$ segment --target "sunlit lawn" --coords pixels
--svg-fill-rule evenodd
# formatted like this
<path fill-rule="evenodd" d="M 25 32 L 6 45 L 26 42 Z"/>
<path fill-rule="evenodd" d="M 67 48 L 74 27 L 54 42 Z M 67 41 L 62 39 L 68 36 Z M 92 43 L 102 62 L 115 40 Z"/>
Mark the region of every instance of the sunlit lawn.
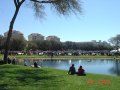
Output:
<path fill-rule="evenodd" d="M 9 65 L 5 64 L 7 65 L 0 65 L 0 90 L 119 90 L 120 86 L 120 77 L 118 76 L 110 76 L 94 74 L 87 73 L 87 76 L 68 75 L 66 70 L 61 70 L 46 68 L 35 68 L 23 66 L 13 65 Z"/>
<path fill-rule="evenodd" d="M 120 56 L 117 57 L 113 56 L 94 56 L 85 55 L 81 56 L 53 56 L 52 59 L 120 59 Z M 17 59 L 22 59 L 20 60 L 25 59 L 51 59 L 51 56 L 41 55 L 43 56 L 37 55 L 17 55 L 15 56 Z M 3 55 L 0 54 L 0 60 L 2 60 L 3 59 Z M 10 58 L 13 58 L 14 57 L 13 55 L 9 55 Z"/>

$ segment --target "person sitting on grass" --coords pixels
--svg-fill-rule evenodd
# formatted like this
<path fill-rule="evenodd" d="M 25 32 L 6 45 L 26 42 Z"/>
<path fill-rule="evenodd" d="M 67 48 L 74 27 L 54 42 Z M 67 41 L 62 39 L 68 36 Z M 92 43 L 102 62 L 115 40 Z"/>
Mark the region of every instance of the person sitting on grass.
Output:
<path fill-rule="evenodd" d="M 76 74 L 76 71 L 73 63 L 72 65 L 69 69 L 68 74 L 72 75 Z"/>
<path fill-rule="evenodd" d="M 8 56 L 7 61 L 8 59 L 8 64 L 11 64 L 11 60 Z"/>
<path fill-rule="evenodd" d="M 78 74 L 77 72 L 78 76 L 86 76 L 85 71 L 82 67 L 81 65 L 78 70 Z"/>
<path fill-rule="evenodd" d="M 27 66 L 27 62 L 25 60 L 24 62 L 24 66 Z"/>
<path fill-rule="evenodd" d="M 34 67 L 37 68 L 38 68 L 37 62 L 34 62 Z"/>

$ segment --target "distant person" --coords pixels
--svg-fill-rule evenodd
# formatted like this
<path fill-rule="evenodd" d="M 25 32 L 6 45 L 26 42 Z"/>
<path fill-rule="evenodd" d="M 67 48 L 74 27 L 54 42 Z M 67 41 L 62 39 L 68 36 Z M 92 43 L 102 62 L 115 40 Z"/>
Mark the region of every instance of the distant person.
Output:
<path fill-rule="evenodd" d="M 53 52 L 50 53 L 51 59 L 52 59 L 54 54 L 53 53 Z"/>
<path fill-rule="evenodd" d="M 83 66 L 80 66 L 77 73 L 79 77 L 80 76 L 86 76 L 85 71 L 82 67 Z"/>
<path fill-rule="evenodd" d="M 69 69 L 68 74 L 74 75 L 75 73 L 76 75 L 76 71 L 73 63 L 72 65 Z"/>
<path fill-rule="evenodd" d="M 12 62 L 12 64 L 16 64 L 16 57 L 14 55 Z"/>
<path fill-rule="evenodd" d="M 12 64 L 15 64 L 15 57 L 12 61 Z"/>
<path fill-rule="evenodd" d="M 27 62 L 25 60 L 24 65 L 25 66 L 27 66 Z"/>
<path fill-rule="evenodd" d="M 34 67 L 37 68 L 38 68 L 37 62 L 34 62 Z"/>
<path fill-rule="evenodd" d="M 7 59 L 9 65 L 11 63 L 11 59 L 9 57 Z"/>

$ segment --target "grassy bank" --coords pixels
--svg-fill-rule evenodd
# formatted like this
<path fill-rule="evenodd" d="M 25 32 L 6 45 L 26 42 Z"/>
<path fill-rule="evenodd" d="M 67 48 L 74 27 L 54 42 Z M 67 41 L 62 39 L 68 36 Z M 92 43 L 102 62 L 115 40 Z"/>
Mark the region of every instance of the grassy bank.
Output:
<path fill-rule="evenodd" d="M 67 71 L 63 70 L 52 69 L 48 68 L 35 68 L 22 66 L 14 65 L 0 65 L 0 90 L 119 90 L 120 86 L 120 77 L 116 76 L 110 76 L 94 74 L 87 74 L 87 76 L 83 76 L 69 75 L 68 76 Z"/>
<path fill-rule="evenodd" d="M 52 59 L 120 59 L 120 56 L 116 57 L 114 56 L 86 56 L 82 55 L 84 56 L 53 56 Z M 51 59 L 51 56 L 46 56 L 42 55 L 44 56 L 34 55 L 16 55 L 15 57 L 18 59 L 22 59 L 20 60 L 25 59 Z M 4 55 L 0 55 L 0 59 L 2 60 L 3 56 Z M 13 58 L 13 56 L 8 56 L 11 58 Z"/>

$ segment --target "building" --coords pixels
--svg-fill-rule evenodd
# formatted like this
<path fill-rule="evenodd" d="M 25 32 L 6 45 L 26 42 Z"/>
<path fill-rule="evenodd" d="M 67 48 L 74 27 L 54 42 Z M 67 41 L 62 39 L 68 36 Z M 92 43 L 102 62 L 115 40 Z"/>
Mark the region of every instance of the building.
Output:
<path fill-rule="evenodd" d="M 97 41 L 96 40 L 92 40 L 91 42 L 96 43 Z"/>
<path fill-rule="evenodd" d="M 24 34 L 19 31 L 14 30 L 13 29 L 11 38 L 23 38 L 24 36 L 22 35 Z M 4 37 L 7 37 L 8 33 L 8 31 L 4 33 Z"/>
<path fill-rule="evenodd" d="M 29 35 L 28 38 L 29 41 L 40 40 L 44 40 L 44 36 L 40 34 L 36 33 L 33 33 Z"/>
<path fill-rule="evenodd" d="M 58 42 L 60 42 L 60 38 L 59 38 L 56 36 L 49 36 L 45 38 L 47 39 L 45 40 L 50 40 Z"/>

